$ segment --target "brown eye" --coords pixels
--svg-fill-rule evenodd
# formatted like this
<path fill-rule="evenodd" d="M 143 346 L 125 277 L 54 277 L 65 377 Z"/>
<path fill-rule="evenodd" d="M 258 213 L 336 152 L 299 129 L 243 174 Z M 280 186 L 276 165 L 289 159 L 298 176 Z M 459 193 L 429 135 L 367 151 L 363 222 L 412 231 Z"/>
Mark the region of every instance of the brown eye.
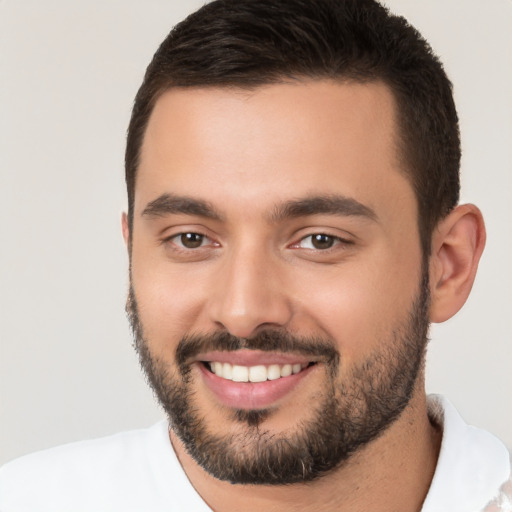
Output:
<path fill-rule="evenodd" d="M 182 246 L 189 249 L 194 249 L 200 247 L 203 243 L 205 236 L 197 233 L 182 233 L 180 236 L 180 241 Z"/>
<path fill-rule="evenodd" d="M 319 250 L 331 248 L 335 242 L 335 237 L 329 235 L 323 234 L 316 234 L 311 236 L 311 243 L 314 248 Z"/>

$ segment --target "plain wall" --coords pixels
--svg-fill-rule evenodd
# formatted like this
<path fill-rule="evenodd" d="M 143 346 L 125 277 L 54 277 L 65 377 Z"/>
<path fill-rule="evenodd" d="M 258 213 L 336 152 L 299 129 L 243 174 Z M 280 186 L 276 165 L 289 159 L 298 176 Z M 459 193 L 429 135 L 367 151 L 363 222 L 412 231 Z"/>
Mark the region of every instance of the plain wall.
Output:
<path fill-rule="evenodd" d="M 173 25 L 203 3 L 197 0 L 92 0 L 71 2 L 67 0 L 0 0 L 0 408 L 0 463 L 28 452 L 66 442 L 148 425 L 163 417 L 138 368 L 124 311 L 127 282 L 127 258 L 120 231 L 120 217 L 125 205 L 123 170 L 124 139 L 133 98 L 152 54 Z M 468 422 L 489 429 L 512 447 L 512 149 L 512 1 L 454 0 L 388 0 L 391 9 L 406 16 L 421 31 L 441 57 L 452 80 L 460 116 L 463 142 L 462 199 L 479 204 L 487 221 L 488 243 L 471 298 L 456 318 L 433 328 L 428 361 L 428 391 L 447 394 Z"/>

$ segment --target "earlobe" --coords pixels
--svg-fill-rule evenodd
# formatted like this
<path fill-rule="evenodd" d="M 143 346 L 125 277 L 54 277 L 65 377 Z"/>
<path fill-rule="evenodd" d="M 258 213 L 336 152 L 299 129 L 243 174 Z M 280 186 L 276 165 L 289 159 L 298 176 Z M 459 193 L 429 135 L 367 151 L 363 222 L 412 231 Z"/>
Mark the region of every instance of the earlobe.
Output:
<path fill-rule="evenodd" d="M 122 233 L 125 244 L 128 249 L 129 247 L 130 232 L 129 227 L 127 213 L 123 211 L 122 218 Z"/>
<path fill-rule="evenodd" d="M 432 322 L 442 322 L 450 318 L 457 313 L 467 300 L 474 281 L 479 261 L 485 245 L 485 228 L 482 214 L 478 208 L 471 204 L 459 206 L 440 222 L 434 232 L 432 240 L 432 252 L 430 262 L 430 283 L 431 301 L 430 318 Z"/>

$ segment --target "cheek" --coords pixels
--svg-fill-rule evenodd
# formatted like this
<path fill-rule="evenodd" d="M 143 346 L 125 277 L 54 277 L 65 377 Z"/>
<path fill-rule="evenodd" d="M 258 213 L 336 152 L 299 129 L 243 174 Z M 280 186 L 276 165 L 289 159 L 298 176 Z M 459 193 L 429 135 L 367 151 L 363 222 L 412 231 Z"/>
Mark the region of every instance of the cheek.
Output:
<path fill-rule="evenodd" d="M 338 348 L 346 360 L 365 358 L 387 339 L 391 339 L 393 331 L 405 320 L 417 295 L 420 278 L 418 264 L 410 259 L 402 261 L 398 258 L 388 258 L 380 257 L 377 264 L 367 261 L 345 267 L 341 266 L 322 276 L 317 275 L 314 280 L 314 287 L 304 283 L 296 295 L 305 298 L 302 302 L 303 316 L 309 318 L 328 336 L 337 342 Z"/>
<path fill-rule="evenodd" d="M 140 319 L 143 326 L 146 338 L 153 348 L 166 348 L 170 345 L 175 346 L 184 334 L 191 332 L 200 313 L 203 300 L 202 291 L 205 287 L 201 275 L 188 273 L 186 276 L 181 269 L 157 262 L 143 262 L 135 256 L 132 260 L 132 283 L 137 301 Z"/>

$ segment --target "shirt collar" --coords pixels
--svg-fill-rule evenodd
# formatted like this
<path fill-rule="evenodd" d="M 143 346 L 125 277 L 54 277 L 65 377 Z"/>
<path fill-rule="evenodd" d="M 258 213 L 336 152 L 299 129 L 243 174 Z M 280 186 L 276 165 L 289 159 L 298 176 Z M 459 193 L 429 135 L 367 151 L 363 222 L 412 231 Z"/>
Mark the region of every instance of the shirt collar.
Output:
<path fill-rule="evenodd" d="M 500 487 L 510 476 L 510 464 L 509 453 L 501 441 L 488 432 L 466 424 L 452 404 L 445 398 L 439 395 L 429 395 L 428 400 L 428 410 L 431 421 L 439 426 L 443 432 L 441 448 L 433 480 L 421 512 L 473 512 L 482 510 L 498 493 Z"/>

